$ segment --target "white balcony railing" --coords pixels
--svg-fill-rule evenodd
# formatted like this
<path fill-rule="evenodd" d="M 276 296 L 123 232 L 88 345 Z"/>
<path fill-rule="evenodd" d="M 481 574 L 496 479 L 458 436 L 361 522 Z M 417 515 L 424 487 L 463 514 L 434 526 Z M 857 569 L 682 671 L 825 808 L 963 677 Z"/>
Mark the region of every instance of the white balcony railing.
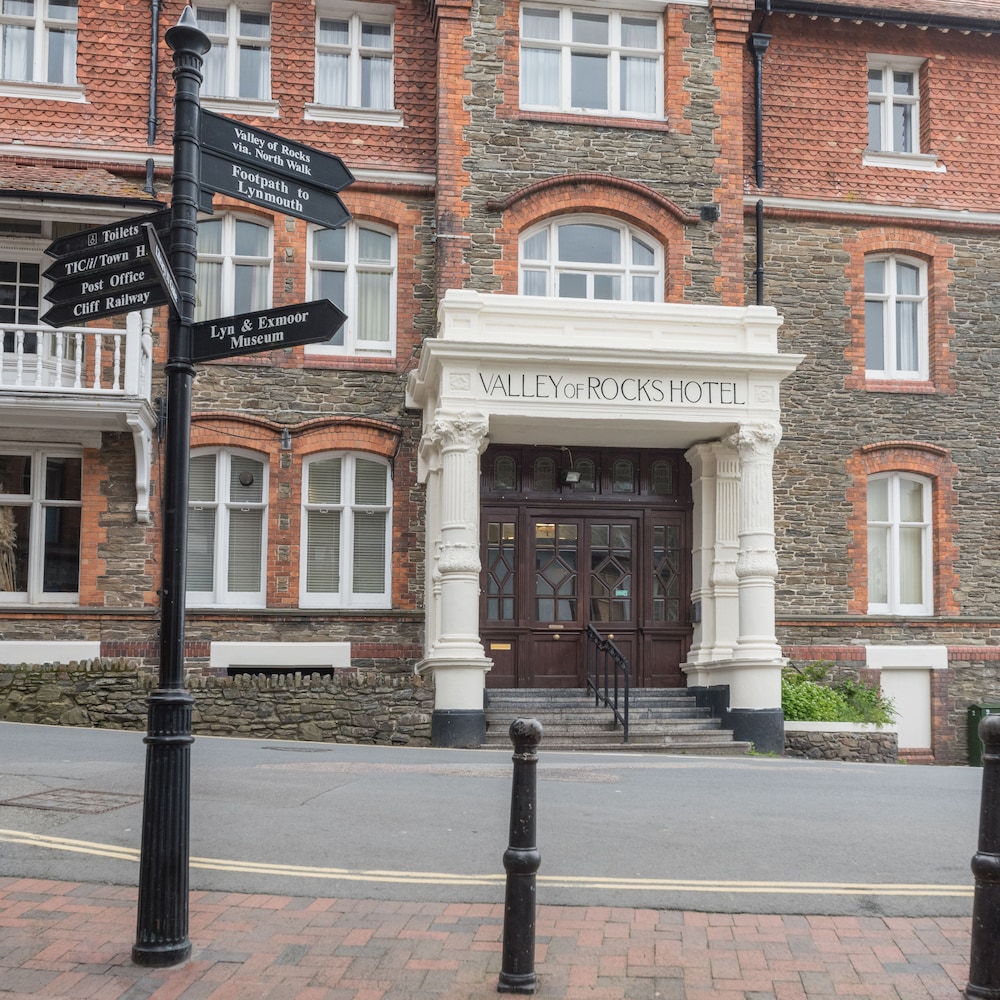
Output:
<path fill-rule="evenodd" d="M 129 432 L 132 436 L 136 461 L 136 516 L 139 521 L 149 522 L 149 488 L 156 417 L 151 399 L 152 355 L 152 310 L 127 314 L 124 328 L 72 327 L 58 329 L 36 324 L 0 324 L 0 427 L 6 429 L 27 428 L 36 434 L 55 433 L 60 441 L 68 434 L 91 435 L 105 431 Z"/>
<path fill-rule="evenodd" d="M 86 327 L 69 327 L 57 330 L 38 324 L 0 324 L 2 347 L 0 354 L 0 391 L 26 391 L 36 393 L 77 393 L 149 398 L 152 342 L 149 321 L 146 316 L 135 313 L 128 315 L 125 329 Z"/>

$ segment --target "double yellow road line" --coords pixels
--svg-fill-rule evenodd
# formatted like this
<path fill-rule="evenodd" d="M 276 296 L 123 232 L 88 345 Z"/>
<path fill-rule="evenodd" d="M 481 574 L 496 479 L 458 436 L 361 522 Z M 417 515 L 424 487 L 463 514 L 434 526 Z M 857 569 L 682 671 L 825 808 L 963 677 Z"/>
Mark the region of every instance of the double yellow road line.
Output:
<path fill-rule="evenodd" d="M 540 874 L 536 876 L 539 884 L 553 887 L 664 892 L 695 893 L 940 897 L 973 897 L 973 885 L 808 882 L 627 878 L 592 876 L 565 876 Z M 278 864 L 215 858 L 190 857 L 191 868 L 238 873 L 316 879 L 331 881 L 454 886 L 479 886 L 503 884 L 506 874 L 465 875 L 452 873 L 357 869 Z M 139 851 L 134 848 L 49 836 L 22 831 L 0 829 L 0 841 L 54 850 L 138 863 Z"/>

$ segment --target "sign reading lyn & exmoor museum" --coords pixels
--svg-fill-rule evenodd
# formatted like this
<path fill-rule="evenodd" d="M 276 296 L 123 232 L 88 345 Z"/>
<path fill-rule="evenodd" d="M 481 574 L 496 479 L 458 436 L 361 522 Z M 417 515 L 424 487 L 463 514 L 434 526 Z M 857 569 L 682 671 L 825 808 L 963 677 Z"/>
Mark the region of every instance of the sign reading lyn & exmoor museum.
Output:
<path fill-rule="evenodd" d="M 306 303 L 282 307 L 193 324 L 192 335 L 191 360 L 197 362 L 217 360 L 300 345 L 326 342 L 346 323 L 347 316 L 327 298 Z"/>
<path fill-rule="evenodd" d="M 675 377 L 632 377 L 592 375 L 584 377 L 519 372 L 479 371 L 475 388 L 491 399 L 538 401 L 608 402 L 632 404 L 655 404 L 713 406 L 746 406 L 748 394 L 746 378 L 732 381 Z"/>

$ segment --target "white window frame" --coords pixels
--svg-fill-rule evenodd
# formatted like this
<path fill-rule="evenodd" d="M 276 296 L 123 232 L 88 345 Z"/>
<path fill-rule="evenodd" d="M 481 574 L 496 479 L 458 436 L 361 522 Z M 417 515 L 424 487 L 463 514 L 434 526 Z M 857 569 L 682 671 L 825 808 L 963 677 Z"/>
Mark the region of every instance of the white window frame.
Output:
<path fill-rule="evenodd" d="M 633 278 L 652 278 L 654 292 L 652 302 L 662 302 L 664 281 L 664 256 L 662 246 L 648 234 L 613 218 L 596 215 L 556 216 L 525 231 L 519 239 L 519 295 L 528 295 L 526 273 L 546 272 L 546 297 L 558 297 L 558 280 L 562 274 L 581 274 L 587 276 L 588 294 L 585 300 L 593 300 L 593 279 L 595 275 L 617 274 L 621 277 L 623 296 L 619 299 L 598 301 L 647 302 L 632 297 Z M 558 231 L 562 226 L 579 224 L 600 226 L 618 231 L 622 242 L 622 261 L 618 265 L 598 262 L 564 261 L 558 260 Z M 525 244 L 544 230 L 548 230 L 548 260 L 529 260 L 525 259 Z M 652 265 L 633 264 L 631 242 L 634 237 L 653 250 L 654 261 Z"/>
<path fill-rule="evenodd" d="M 81 461 L 81 481 L 82 475 L 82 451 L 62 446 L 24 448 L 2 445 L 0 449 L 4 454 L 31 457 L 31 493 L 27 494 L 9 492 L 11 484 L 3 483 L 6 492 L 0 492 L 0 507 L 29 507 L 29 553 L 27 587 L 24 592 L 0 591 L 0 605 L 79 604 L 79 576 L 82 570 L 83 533 L 81 524 L 80 548 L 77 555 L 78 590 L 72 592 L 44 591 L 45 511 L 52 508 L 70 508 L 82 511 L 83 505 L 81 482 L 81 500 L 49 499 L 45 497 L 47 460 L 55 458 L 75 459 Z"/>
<path fill-rule="evenodd" d="M 380 456 L 369 453 L 346 451 L 334 451 L 313 454 L 303 461 L 302 476 L 302 503 L 299 588 L 299 606 L 303 608 L 341 608 L 379 610 L 391 608 L 391 588 L 393 551 L 392 540 L 393 477 L 391 464 Z M 309 512 L 314 511 L 333 511 L 340 511 L 339 575 L 340 590 L 336 592 L 309 592 L 308 585 Z M 385 512 L 385 558 L 383 591 L 378 594 L 353 592 L 354 548 L 354 520 L 366 511 Z M 310 503 L 308 496 L 308 472 L 313 463 L 337 458 L 341 460 L 340 503 Z M 358 458 L 384 467 L 386 476 L 386 504 L 380 505 L 355 503 L 355 464 Z"/>
<path fill-rule="evenodd" d="M 888 518 L 882 522 L 873 519 L 870 500 L 868 504 L 868 518 L 869 614 L 881 614 L 927 616 L 933 614 L 933 493 L 932 482 L 927 477 L 907 472 L 876 473 L 868 477 L 865 488 L 869 489 L 872 482 L 882 479 L 888 483 Z M 908 529 L 917 528 L 921 531 L 920 548 L 921 567 L 920 582 L 923 599 L 920 603 L 903 603 L 901 597 L 901 579 L 902 575 L 900 533 L 904 524 Z M 886 568 L 886 602 L 877 602 L 871 599 L 871 576 L 873 536 L 876 530 L 886 538 L 885 562 Z M 922 520 L 902 522 L 899 498 L 900 485 L 903 481 L 919 484 L 922 491 Z"/>
<path fill-rule="evenodd" d="M 664 30 L 662 7 L 652 10 L 643 5 L 627 10 L 609 10 L 605 7 L 591 7 L 585 4 L 566 6 L 541 3 L 528 3 L 521 6 L 519 29 L 520 46 L 519 67 L 521 82 L 519 104 L 524 110 L 593 115 L 609 117 L 662 120 L 664 116 Z M 607 56 L 608 64 L 607 108 L 580 107 L 572 105 L 572 57 L 574 53 Z M 656 92 L 655 109 L 650 112 L 623 109 L 620 83 L 621 71 L 620 62 L 623 55 L 655 60 Z M 559 52 L 559 92 L 554 101 L 542 103 L 531 103 L 526 93 L 524 61 L 524 50 Z M 632 16 L 657 22 L 657 49 L 631 49 L 621 44 L 621 20 Z M 607 44 L 574 42 L 572 32 L 573 14 L 606 14 L 609 18 L 609 40 Z M 524 16 L 526 11 L 559 12 L 558 39 L 546 40 L 524 37 Z"/>
<path fill-rule="evenodd" d="M 869 291 L 866 283 L 864 292 L 866 311 L 865 335 L 866 341 L 866 378 L 874 380 L 925 381 L 929 379 L 928 271 L 926 263 L 918 258 L 892 253 L 866 254 L 864 264 L 880 261 L 886 263 L 886 289 L 882 294 Z M 903 302 L 915 302 L 918 306 L 917 325 L 917 370 L 899 369 L 897 327 L 897 304 Z M 867 310 L 869 303 L 882 302 L 883 330 L 883 367 L 870 369 L 867 347 Z M 897 288 L 897 267 L 900 263 L 918 269 L 919 292 L 915 295 L 900 293 Z"/>
<path fill-rule="evenodd" d="M 221 252 L 217 254 L 198 252 L 198 262 L 221 264 L 220 311 L 219 317 L 205 314 L 200 303 L 196 307 L 197 320 L 215 319 L 271 307 L 273 295 L 273 259 L 274 237 L 273 225 L 269 221 L 258 216 L 247 215 L 236 212 L 223 212 L 203 221 L 208 223 L 219 221 L 222 225 Z M 237 302 L 235 285 L 236 268 L 242 264 L 266 268 L 266 274 L 263 278 L 266 293 L 264 301 L 259 307 Z M 258 256 L 237 255 L 235 251 L 236 237 L 236 226 L 239 221 L 260 226 L 268 232 L 267 254 Z"/>
<path fill-rule="evenodd" d="M 278 102 L 272 99 L 272 82 L 273 74 L 272 55 L 273 37 L 270 24 L 267 38 L 241 34 L 241 14 L 267 14 L 270 20 L 271 3 L 249 0 L 210 0 L 192 5 L 197 16 L 198 10 L 226 11 L 226 34 L 202 27 L 212 42 L 213 50 L 224 49 L 224 94 L 209 94 L 202 90 L 201 104 L 214 110 L 238 112 L 251 110 L 255 114 L 278 117 Z M 267 66 L 262 93 L 255 97 L 240 96 L 240 52 L 243 47 L 267 49 Z"/>
<path fill-rule="evenodd" d="M 189 499 L 189 510 L 213 509 L 214 513 L 213 586 L 209 591 L 186 591 L 186 605 L 190 608 L 219 607 L 262 607 L 266 605 L 268 528 L 269 464 L 267 456 L 250 450 L 222 448 L 200 448 L 192 450 L 191 458 L 212 454 L 216 457 L 215 480 L 215 499 L 211 501 Z M 261 510 L 261 540 L 260 586 L 257 591 L 230 591 L 227 584 L 229 564 L 228 558 L 230 513 L 234 509 Z M 242 456 L 262 464 L 261 502 L 232 501 L 229 489 L 231 461 L 234 456 Z"/>
<path fill-rule="evenodd" d="M 376 223 L 352 220 L 345 225 L 345 262 L 319 260 L 314 257 L 314 237 L 320 227 L 309 226 L 307 247 L 310 299 L 319 297 L 318 271 L 339 271 L 344 273 L 344 302 L 341 307 L 348 317 L 342 329 L 343 345 L 321 344 L 306 346 L 307 354 L 339 356 L 345 355 L 389 357 L 395 355 L 398 270 L 397 233 L 393 228 Z M 388 309 L 388 341 L 364 340 L 359 337 L 360 318 L 359 301 L 359 272 L 386 273 L 390 275 L 390 285 Z M 368 230 L 391 238 L 391 260 L 387 263 L 380 261 L 360 261 L 359 256 L 359 238 L 361 230 Z"/>
<path fill-rule="evenodd" d="M 877 147 L 873 147 L 871 129 L 869 124 L 868 153 L 901 156 L 920 156 L 920 73 L 924 60 L 871 54 L 866 62 L 869 73 L 875 69 L 883 74 L 883 88 L 877 93 L 868 92 L 868 106 L 879 105 L 879 134 Z M 910 108 L 911 119 L 910 123 L 911 149 L 896 149 L 895 144 L 894 126 L 895 108 L 901 106 Z M 913 95 L 894 94 L 894 78 L 897 73 L 912 74 L 914 82 Z"/>
<path fill-rule="evenodd" d="M 4 13 L 0 4 L 0 96 L 19 98 L 48 99 L 76 102 L 83 102 L 85 98 L 84 88 L 78 84 L 76 75 L 78 54 L 77 37 L 79 17 L 72 20 L 50 16 L 49 0 L 33 0 L 34 9 L 31 14 Z M 6 62 L 8 28 L 32 31 L 32 60 L 27 80 L 8 76 L 10 70 Z M 72 56 L 68 67 L 72 79 L 49 81 L 49 63 L 51 32 L 72 34 Z"/>

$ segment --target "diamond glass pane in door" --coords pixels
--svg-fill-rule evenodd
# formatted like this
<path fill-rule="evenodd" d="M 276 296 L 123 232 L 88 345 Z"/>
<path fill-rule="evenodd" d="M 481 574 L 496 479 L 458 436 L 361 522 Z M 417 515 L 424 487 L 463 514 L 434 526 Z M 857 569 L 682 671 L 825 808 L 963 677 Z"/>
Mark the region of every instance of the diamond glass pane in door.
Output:
<path fill-rule="evenodd" d="M 590 583 L 591 591 L 590 610 L 591 620 L 599 622 L 630 622 L 632 617 L 633 526 L 629 524 L 592 524 L 590 528 L 590 558 L 591 566 Z"/>
<path fill-rule="evenodd" d="M 652 600 L 653 620 L 664 622 L 679 622 L 681 617 L 681 600 L 679 566 L 680 540 L 680 533 L 677 525 L 660 525 L 653 528 L 653 591 Z"/>
<path fill-rule="evenodd" d="M 487 621 L 512 621 L 514 617 L 514 592 L 516 547 L 515 524 L 510 522 L 488 522 L 487 529 L 486 585 L 487 589 Z"/>
<path fill-rule="evenodd" d="M 575 524 L 537 523 L 535 529 L 535 590 L 536 620 L 540 622 L 575 621 L 577 601 L 578 529 Z"/>

